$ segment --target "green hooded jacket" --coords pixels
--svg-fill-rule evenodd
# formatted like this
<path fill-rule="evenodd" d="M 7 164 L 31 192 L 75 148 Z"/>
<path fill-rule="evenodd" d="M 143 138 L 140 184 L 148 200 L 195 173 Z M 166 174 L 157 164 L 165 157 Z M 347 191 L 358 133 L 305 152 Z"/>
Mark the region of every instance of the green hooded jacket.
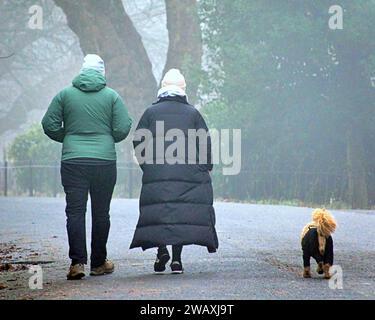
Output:
<path fill-rule="evenodd" d="M 113 90 L 106 86 L 106 78 L 98 71 L 86 69 L 74 79 L 71 86 L 66 88 L 54 97 L 42 121 L 42 124 L 45 134 L 55 141 L 63 143 L 62 154 L 62 160 L 67 160 L 77 158 L 90 158 L 108 160 L 116 160 L 116 156 L 115 143 L 122 141 L 127 137 L 131 129 L 132 121 L 121 97 Z"/>

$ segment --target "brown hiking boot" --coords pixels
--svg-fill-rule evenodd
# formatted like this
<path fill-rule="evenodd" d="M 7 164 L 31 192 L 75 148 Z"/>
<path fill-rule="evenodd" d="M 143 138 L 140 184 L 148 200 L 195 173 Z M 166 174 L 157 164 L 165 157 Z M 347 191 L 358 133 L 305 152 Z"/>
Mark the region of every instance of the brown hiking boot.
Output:
<path fill-rule="evenodd" d="M 326 279 L 330 279 L 331 277 L 330 272 L 330 268 L 331 266 L 329 264 L 325 264 L 323 267 L 324 274 L 324 278 Z"/>
<path fill-rule="evenodd" d="M 71 265 L 69 271 L 67 275 L 67 280 L 79 280 L 85 277 L 84 266 L 83 264 L 77 264 L 75 265 Z"/>
<path fill-rule="evenodd" d="M 99 276 L 112 273 L 114 272 L 114 264 L 112 261 L 108 260 L 106 260 L 104 264 L 96 268 L 92 268 L 90 274 L 92 276 Z"/>
<path fill-rule="evenodd" d="M 311 278 L 311 274 L 310 267 L 306 267 L 304 268 L 303 277 L 306 278 Z"/>

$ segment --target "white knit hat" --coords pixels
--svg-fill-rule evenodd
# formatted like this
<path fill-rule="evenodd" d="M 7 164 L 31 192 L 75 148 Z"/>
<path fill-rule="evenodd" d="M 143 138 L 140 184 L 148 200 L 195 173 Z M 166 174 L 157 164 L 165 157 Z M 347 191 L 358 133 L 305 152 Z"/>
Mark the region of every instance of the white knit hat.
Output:
<path fill-rule="evenodd" d="M 87 69 L 92 69 L 101 72 L 104 76 L 105 74 L 105 67 L 103 59 L 99 56 L 95 54 L 89 54 L 85 56 L 83 64 L 81 70 L 81 72 Z"/>
<path fill-rule="evenodd" d="M 165 75 L 162 81 L 162 87 L 172 86 L 176 86 L 179 87 L 184 90 L 186 89 L 186 82 L 184 77 L 180 71 L 181 70 L 175 69 L 170 69 Z"/>

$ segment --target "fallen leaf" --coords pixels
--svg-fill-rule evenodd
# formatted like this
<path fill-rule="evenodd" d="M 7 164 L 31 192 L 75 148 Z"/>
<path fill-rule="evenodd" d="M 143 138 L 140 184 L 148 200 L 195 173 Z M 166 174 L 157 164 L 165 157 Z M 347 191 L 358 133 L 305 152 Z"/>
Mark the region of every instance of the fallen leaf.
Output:
<path fill-rule="evenodd" d="M 0 283 L 0 290 L 2 290 L 8 288 L 8 286 L 4 284 Z"/>

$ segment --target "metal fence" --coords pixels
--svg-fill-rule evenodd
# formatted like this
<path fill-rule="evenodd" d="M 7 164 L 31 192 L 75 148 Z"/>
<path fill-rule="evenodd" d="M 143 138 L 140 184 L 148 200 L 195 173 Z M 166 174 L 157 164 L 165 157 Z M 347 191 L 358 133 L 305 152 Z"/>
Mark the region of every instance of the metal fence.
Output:
<path fill-rule="evenodd" d="M 214 187 L 216 196 L 226 199 L 234 198 L 238 200 L 257 202 L 264 202 L 287 203 L 303 205 L 304 204 L 316 204 L 329 206 L 333 205 L 344 206 L 349 203 L 348 194 L 348 177 L 343 174 L 339 174 L 323 172 L 289 171 L 242 170 L 238 176 L 214 177 Z"/>
<path fill-rule="evenodd" d="M 14 162 L 5 162 L 0 163 L 0 193 L 4 196 L 42 196 L 57 197 L 63 195 L 63 190 L 61 185 L 60 162 L 33 163 L 32 161 Z M 114 197 L 125 198 L 133 198 L 138 197 L 141 185 L 141 171 L 137 165 L 133 163 L 117 163 L 117 182 L 114 193 Z"/>
<path fill-rule="evenodd" d="M 259 202 L 265 201 L 280 203 L 287 202 L 303 204 L 310 204 L 331 205 L 335 203 L 344 205 L 350 203 L 348 199 L 348 177 L 342 174 L 307 172 L 276 172 L 256 170 L 242 170 L 238 176 L 223 176 L 219 168 L 212 174 L 215 194 L 215 198 Z M 40 196 L 57 197 L 63 195 L 60 172 L 60 162 L 33 163 L 32 161 L 0 163 L 0 194 L 4 196 Z M 114 193 L 114 197 L 121 198 L 138 198 L 140 193 L 142 172 L 136 163 L 125 163 L 117 162 L 117 182 Z"/>

